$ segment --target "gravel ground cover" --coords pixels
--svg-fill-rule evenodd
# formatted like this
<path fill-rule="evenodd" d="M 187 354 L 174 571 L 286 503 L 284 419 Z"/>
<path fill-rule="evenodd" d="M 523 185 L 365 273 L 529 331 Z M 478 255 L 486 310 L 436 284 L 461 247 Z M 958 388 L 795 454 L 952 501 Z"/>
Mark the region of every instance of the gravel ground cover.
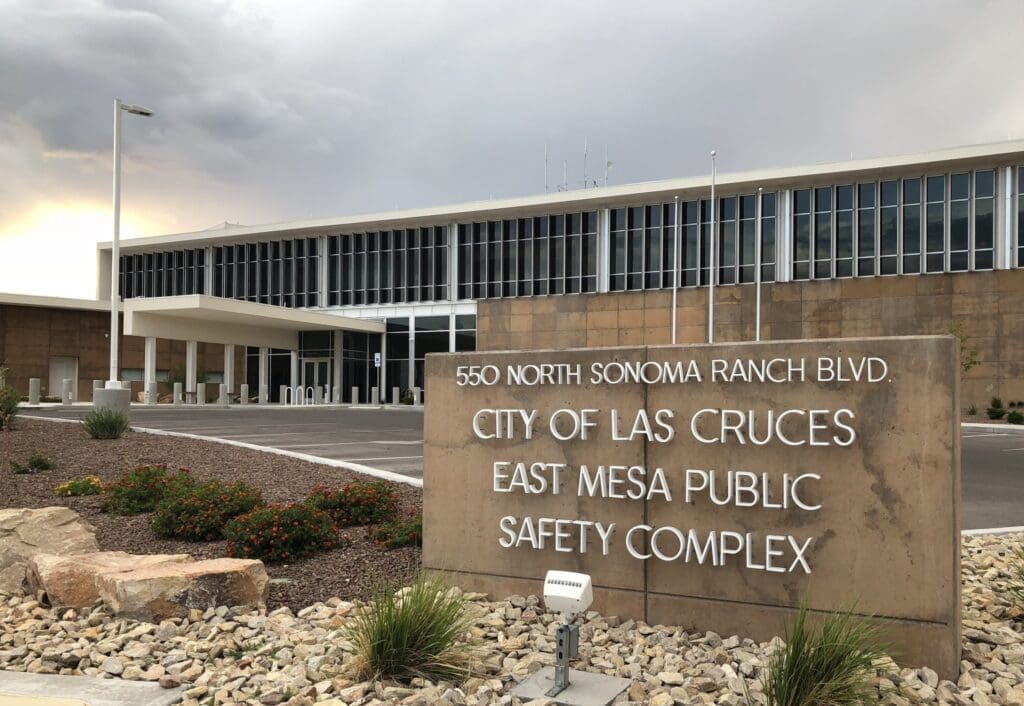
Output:
<path fill-rule="evenodd" d="M 398 704 L 410 706 L 516 704 L 510 693 L 514 684 L 554 661 L 556 616 L 545 612 L 536 597 L 515 596 L 493 602 L 480 595 L 469 595 L 475 622 L 472 630 L 476 653 L 476 675 L 461 685 L 418 680 L 410 684 L 353 681 L 346 673 L 353 656 L 343 628 L 359 605 L 333 598 L 296 611 L 284 606 L 268 613 L 217 608 L 155 625 L 110 617 L 101 606 L 79 612 L 49 609 L 28 596 L 0 596 L 0 669 L 156 681 L 166 686 L 187 685 L 185 705 L 241 703 L 305 705 L 327 700 L 332 706 Z M 740 706 L 748 693 L 753 703 L 763 703 L 762 682 L 769 655 L 781 645 L 780 639 L 759 643 L 736 636 L 728 637 L 589 613 L 581 621 L 581 655 L 574 667 L 629 678 L 632 684 L 619 703 L 667 706 L 710 703 Z M 1022 706 L 1024 702 L 1024 613 L 1004 589 L 1011 552 L 1024 536 L 965 538 L 963 550 L 964 602 L 964 650 L 959 680 L 944 681 L 930 668 L 881 664 L 873 680 L 880 703 L 898 706 L 926 703 Z"/>
<path fill-rule="evenodd" d="M 151 515 L 117 516 L 100 512 L 102 496 L 59 498 L 52 491 L 59 484 L 76 476 L 97 475 L 107 484 L 138 465 L 166 463 L 169 469 L 188 468 L 199 479 L 215 478 L 231 482 L 242 480 L 259 489 L 267 502 L 301 501 L 316 486 L 338 487 L 351 480 L 368 478 L 361 474 L 268 453 L 204 441 L 129 432 L 119 440 L 92 440 L 78 424 L 18 419 L 12 432 L 0 435 L 0 507 L 42 507 L 66 504 L 95 526 L 100 550 L 136 553 L 188 553 L 198 558 L 225 557 L 225 542 L 196 543 L 156 538 L 149 526 Z M 331 598 L 353 599 L 367 596 L 376 582 L 384 579 L 402 586 L 414 575 L 420 564 L 420 551 L 414 547 L 386 551 L 367 541 L 365 528 L 354 527 L 345 530 L 352 544 L 290 564 L 270 564 L 266 567 L 271 578 L 269 607 L 290 606 L 297 609 Z M 57 468 L 33 474 L 13 474 L 5 461 L 5 453 L 22 464 L 34 452 L 42 453 L 57 463 Z M 422 491 L 409 485 L 393 484 L 400 497 L 399 514 L 421 509 Z"/>

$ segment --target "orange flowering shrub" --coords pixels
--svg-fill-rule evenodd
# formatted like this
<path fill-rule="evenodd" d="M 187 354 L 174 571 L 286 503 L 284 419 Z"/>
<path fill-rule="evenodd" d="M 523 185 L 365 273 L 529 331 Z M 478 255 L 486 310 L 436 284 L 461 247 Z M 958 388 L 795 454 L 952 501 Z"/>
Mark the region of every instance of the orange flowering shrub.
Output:
<path fill-rule="evenodd" d="M 284 562 L 296 560 L 320 551 L 326 551 L 348 543 L 347 535 L 339 535 L 337 525 L 328 513 L 300 503 L 282 505 L 271 505 L 259 508 L 230 521 L 225 528 L 224 533 L 227 540 L 227 554 L 232 557 L 261 559 L 266 562 Z"/>
<path fill-rule="evenodd" d="M 201 483 L 194 483 L 169 494 L 157 505 L 151 524 L 156 536 L 193 541 L 215 541 L 223 538 L 225 526 L 230 520 L 263 505 L 261 492 L 242 482 L 229 485 L 217 480 L 213 480 Z"/>
<path fill-rule="evenodd" d="M 308 498 L 306 503 L 312 507 L 329 513 L 339 527 L 360 526 L 387 522 L 394 518 L 398 503 L 397 496 L 390 483 L 379 481 L 353 481 L 336 490 L 322 486 L 315 488 Z"/>
<path fill-rule="evenodd" d="M 180 470 L 173 474 L 168 473 L 166 464 L 140 466 L 126 474 L 107 487 L 102 511 L 119 515 L 133 515 L 152 512 L 168 493 L 192 485 L 194 480 L 187 470 Z"/>
<path fill-rule="evenodd" d="M 422 513 L 416 513 L 407 518 L 394 520 L 375 527 L 369 528 L 367 532 L 370 540 L 376 545 L 385 547 L 389 549 L 408 546 L 422 546 L 423 531 L 422 526 Z"/>

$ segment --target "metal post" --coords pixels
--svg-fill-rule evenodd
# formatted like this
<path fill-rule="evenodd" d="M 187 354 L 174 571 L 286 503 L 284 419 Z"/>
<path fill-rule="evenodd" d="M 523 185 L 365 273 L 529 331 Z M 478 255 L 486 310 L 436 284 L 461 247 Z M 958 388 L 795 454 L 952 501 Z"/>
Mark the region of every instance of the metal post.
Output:
<path fill-rule="evenodd" d="M 758 187 L 757 200 L 755 211 L 756 222 L 755 227 L 755 282 L 756 288 L 755 311 L 755 341 L 760 341 L 761 311 L 761 287 L 762 275 L 761 271 L 762 247 L 762 226 L 761 222 L 762 202 L 762 197 L 763 187 Z"/>
<path fill-rule="evenodd" d="M 569 680 L 570 670 L 570 660 L 578 657 L 579 633 L 579 626 L 562 623 L 556 631 L 556 659 L 554 685 L 545 694 L 550 697 L 555 697 L 566 689 L 570 684 Z"/>
<path fill-rule="evenodd" d="M 115 99 L 114 104 L 113 186 L 113 225 L 110 304 L 111 317 L 110 322 L 110 360 L 109 381 L 116 382 L 119 376 L 118 346 L 119 322 L 119 239 L 120 205 L 120 168 L 121 160 L 120 139 L 121 103 L 120 99 Z"/>
<path fill-rule="evenodd" d="M 717 276 L 717 241 L 718 237 L 717 228 L 717 206 L 715 196 L 716 166 L 716 150 L 710 152 L 712 164 L 711 195 L 711 210 L 712 214 L 711 225 L 709 261 L 708 314 L 708 343 L 714 343 L 714 289 Z"/>
<path fill-rule="evenodd" d="M 674 346 L 677 342 L 677 297 L 680 259 L 679 255 L 680 241 L 680 217 L 679 198 L 677 194 L 674 198 L 674 212 L 675 222 L 674 235 L 672 301 L 671 332 L 671 341 Z"/>

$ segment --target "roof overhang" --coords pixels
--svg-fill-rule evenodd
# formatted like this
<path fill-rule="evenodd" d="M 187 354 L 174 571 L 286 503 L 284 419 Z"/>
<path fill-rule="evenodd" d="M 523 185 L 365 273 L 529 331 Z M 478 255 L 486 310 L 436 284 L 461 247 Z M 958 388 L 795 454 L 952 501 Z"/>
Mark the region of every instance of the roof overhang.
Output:
<path fill-rule="evenodd" d="M 299 348 L 298 335 L 300 331 L 345 331 L 381 333 L 386 329 L 381 322 L 202 295 L 185 296 L 129 299 L 124 305 L 124 334 L 128 335 L 223 344 L 233 344 L 294 350 Z"/>
<path fill-rule="evenodd" d="M 103 301 L 58 297 L 9 293 L 0 293 L 0 305 L 5 305 L 88 311 L 109 311 L 109 302 Z"/>

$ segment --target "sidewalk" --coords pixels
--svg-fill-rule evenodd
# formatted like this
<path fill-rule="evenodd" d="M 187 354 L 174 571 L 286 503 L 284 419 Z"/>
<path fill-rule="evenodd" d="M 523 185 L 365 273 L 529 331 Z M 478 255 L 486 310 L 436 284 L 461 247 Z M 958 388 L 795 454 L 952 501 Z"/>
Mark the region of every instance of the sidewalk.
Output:
<path fill-rule="evenodd" d="M 68 676 L 0 671 L 0 703 L 4 706 L 167 706 L 178 703 L 181 699 L 184 688 L 164 689 L 156 683 L 80 676 Z"/>

